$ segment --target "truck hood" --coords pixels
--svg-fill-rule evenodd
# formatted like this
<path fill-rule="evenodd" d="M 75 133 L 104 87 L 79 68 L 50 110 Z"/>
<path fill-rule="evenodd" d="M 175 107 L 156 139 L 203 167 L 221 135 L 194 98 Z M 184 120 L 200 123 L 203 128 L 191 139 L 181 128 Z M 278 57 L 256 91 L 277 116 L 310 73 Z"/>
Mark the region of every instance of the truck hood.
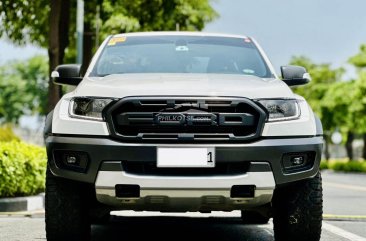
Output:
<path fill-rule="evenodd" d="M 283 81 L 276 79 L 263 79 L 255 76 L 243 75 L 215 74 L 116 74 L 103 77 L 85 77 L 74 91 L 73 96 L 86 96 L 109 97 L 121 98 L 129 96 L 223 96 L 227 96 L 244 97 L 252 99 L 259 98 L 294 98 L 295 96 L 289 87 Z"/>

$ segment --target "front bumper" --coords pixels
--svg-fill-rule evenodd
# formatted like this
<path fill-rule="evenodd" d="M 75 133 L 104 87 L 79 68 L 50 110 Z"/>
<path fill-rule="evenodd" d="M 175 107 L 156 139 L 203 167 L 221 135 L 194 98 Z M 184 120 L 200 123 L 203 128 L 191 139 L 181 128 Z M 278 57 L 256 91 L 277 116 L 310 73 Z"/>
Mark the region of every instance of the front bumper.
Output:
<path fill-rule="evenodd" d="M 47 152 L 49 160 L 49 167 L 54 175 L 78 181 L 91 183 L 95 184 L 98 201 L 105 204 L 127 210 L 172 211 L 186 211 L 237 210 L 264 205 L 270 202 L 275 186 L 315 176 L 318 171 L 323 141 L 322 137 L 271 139 L 265 139 L 246 144 L 195 144 L 194 147 L 215 147 L 216 163 L 224 163 L 249 162 L 249 167 L 245 173 L 229 175 L 194 176 L 144 175 L 126 172 L 123 167 L 124 160 L 131 163 L 142 162 L 156 162 L 157 154 L 157 146 L 184 147 L 191 147 L 193 144 L 135 144 L 123 143 L 105 138 L 49 136 L 46 139 Z M 54 154 L 61 151 L 70 151 L 87 153 L 89 164 L 85 173 L 64 169 L 58 165 Z M 289 173 L 285 171 L 282 164 L 285 154 L 307 152 L 314 153 L 312 165 L 305 170 Z M 121 197 L 117 195 L 117 185 L 138 186 L 139 193 L 137 197 Z M 255 186 L 254 191 L 251 196 L 238 198 L 232 196 L 233 186 Z"/>
<path fill-rule="evenodd" d="M 142 162 L 151 161 L 156 162 L 156 156 L 157 146 L 191 147 L 193 144 L 138 144 L 123 143 L 106 138 L 92 137 L 84 137 L 48 136 L 45 138 L 50 169 L 54 175 L 82 182 L 95 183 L 97 175 L 102 163 L 106 161 L 119 161 Z M 215 147 L 216 151 L 216 160 L 220 162 L 244 162 L 242 161 L 269 163 L 275 180 L 276 185 L 283 184 L 315 176 L 318 171 L 321 155 L 323 140 L 321 136 L 316 137 L 302 138 L 290 138 L 264 139 L 245 144 L 194 144 L 197 147 Z M 88 153 L 90 161 L 87 171 L 85 173 L 81 173 L 70 170 L 63 169 L 57 166 L 54 156 L 54 151 L 58 150 L 78 151 Z M 298 153 L 301 152 L 311 152 L 315 153 L 313 165 L 307 169 L 287 174 L 282 165 L 282 160 L 285 153 Z"/>

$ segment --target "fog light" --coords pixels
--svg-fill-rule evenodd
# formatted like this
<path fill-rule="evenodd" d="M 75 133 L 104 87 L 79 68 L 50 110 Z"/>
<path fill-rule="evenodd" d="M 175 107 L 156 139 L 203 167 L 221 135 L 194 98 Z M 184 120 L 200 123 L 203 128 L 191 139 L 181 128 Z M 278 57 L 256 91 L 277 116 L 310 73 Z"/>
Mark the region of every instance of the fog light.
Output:
<path fill-rule="evenodd" d="M 69 164 L 76 164 L 77 160 L 76 156 L 71 156 L 67 155 L 66 158 L 66 162 Z"/>
<path fill-rule="evenodd" d="M 55 152 L 54 150 L 54 155 L 56 163 L 59 168 L 71 170 L 79 172 L 86 172 L 89 161 L 88 154 L 84 152 L 77 151 L 57 150 Z"/>
<path fill-rule="evenodd" d="M 291 163 L 295 166 L 301 165 L 304 164 L 304 156 L 296 156 L 291 158 Z"/>
<path fill-rule="evenodd" d="M 288 153 L 284 154 L 282 158 L 282 162 L 283 168 L 285 173 L 291 173 L 311 169 L 314 164 L 315 156 L 315 152 L 299 152 L 295 153 Z"/>

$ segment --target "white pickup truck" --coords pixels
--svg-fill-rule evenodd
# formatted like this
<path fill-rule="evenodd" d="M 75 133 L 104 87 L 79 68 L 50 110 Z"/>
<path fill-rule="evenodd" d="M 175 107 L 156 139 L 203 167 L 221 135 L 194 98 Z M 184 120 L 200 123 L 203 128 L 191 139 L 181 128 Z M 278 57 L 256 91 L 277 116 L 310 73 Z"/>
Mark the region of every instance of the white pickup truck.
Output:
<path fill-rule="evenodd" d="M 63 96 L 53 111 L 47 117 L 45 131 L 48 159 L 46 187 L 46 228 L 48 240 L 89 240 L 91 223 L 108 219 L 111 210 L 121 210 L 179 212 L 204 212 L 241 210 L 243 223 L 265 223 L 273 217 L 275 240 L 316 241 L 320 239 L 322 215 L 322 187 L 319 169 L 323 139 L 322 125 L 304 98 L 293 93 L 289 86 L 302 85 L 310 81 L 310 77 L 302 66 L 281 66 L 282 79 L 278 78 L 266 55 L 253 38 L 244 36 L 183 32 L 151 32 L 113 35 L 107 38 L 96 53 L 85 73 L 81 73 L 81 65 L 61 65 L 51 74 L 56 84 L 77 85 L 75 90 Z"/>

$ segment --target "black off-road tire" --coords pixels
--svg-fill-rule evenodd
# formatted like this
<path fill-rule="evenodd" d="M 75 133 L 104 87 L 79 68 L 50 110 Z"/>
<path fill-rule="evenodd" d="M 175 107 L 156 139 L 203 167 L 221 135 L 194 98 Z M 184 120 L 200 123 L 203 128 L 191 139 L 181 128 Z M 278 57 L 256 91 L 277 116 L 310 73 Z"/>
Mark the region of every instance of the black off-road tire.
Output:
<path fill-rule="evenodd" d="M 265 216 L 262 214 L 258 212 L 247 210 L 242 210 L 241 213 L 241 218 L 244 224 L 267 224 L 269 221 L 270 217 Z"/>
<path fill-rule="evenodd" d="M 64 240 L 73 241 L 83 241 L 90 240 L 91 227 L 88 210 L 89 197 L 91 195 L 89 187 L 84 184 L 60 178 L 54 176 L 47 167 L 46 180 L 45 205 L 46 235 L 48 241 L 66 241 Z"/>
<path fill-rule="evenodd" d="M 94 206 L 90 208 L 89 213 L 91 224 L 107 224 L 110 222 L 111 218 L 110 212 L 114 209 L 109 209 L 109 208 L 102 205 L 96 202 Z"/>
<path fill-rule="evenodd" d="M 320 241 L 322 222 L 323 205 L 322 184 L 321 174 L 319 172 L 314 178 L 303 180 L 285 187 L 277 188 L 274 193 L 273 202 L 273 209 L 274 235 L 276 241 Z"/>

